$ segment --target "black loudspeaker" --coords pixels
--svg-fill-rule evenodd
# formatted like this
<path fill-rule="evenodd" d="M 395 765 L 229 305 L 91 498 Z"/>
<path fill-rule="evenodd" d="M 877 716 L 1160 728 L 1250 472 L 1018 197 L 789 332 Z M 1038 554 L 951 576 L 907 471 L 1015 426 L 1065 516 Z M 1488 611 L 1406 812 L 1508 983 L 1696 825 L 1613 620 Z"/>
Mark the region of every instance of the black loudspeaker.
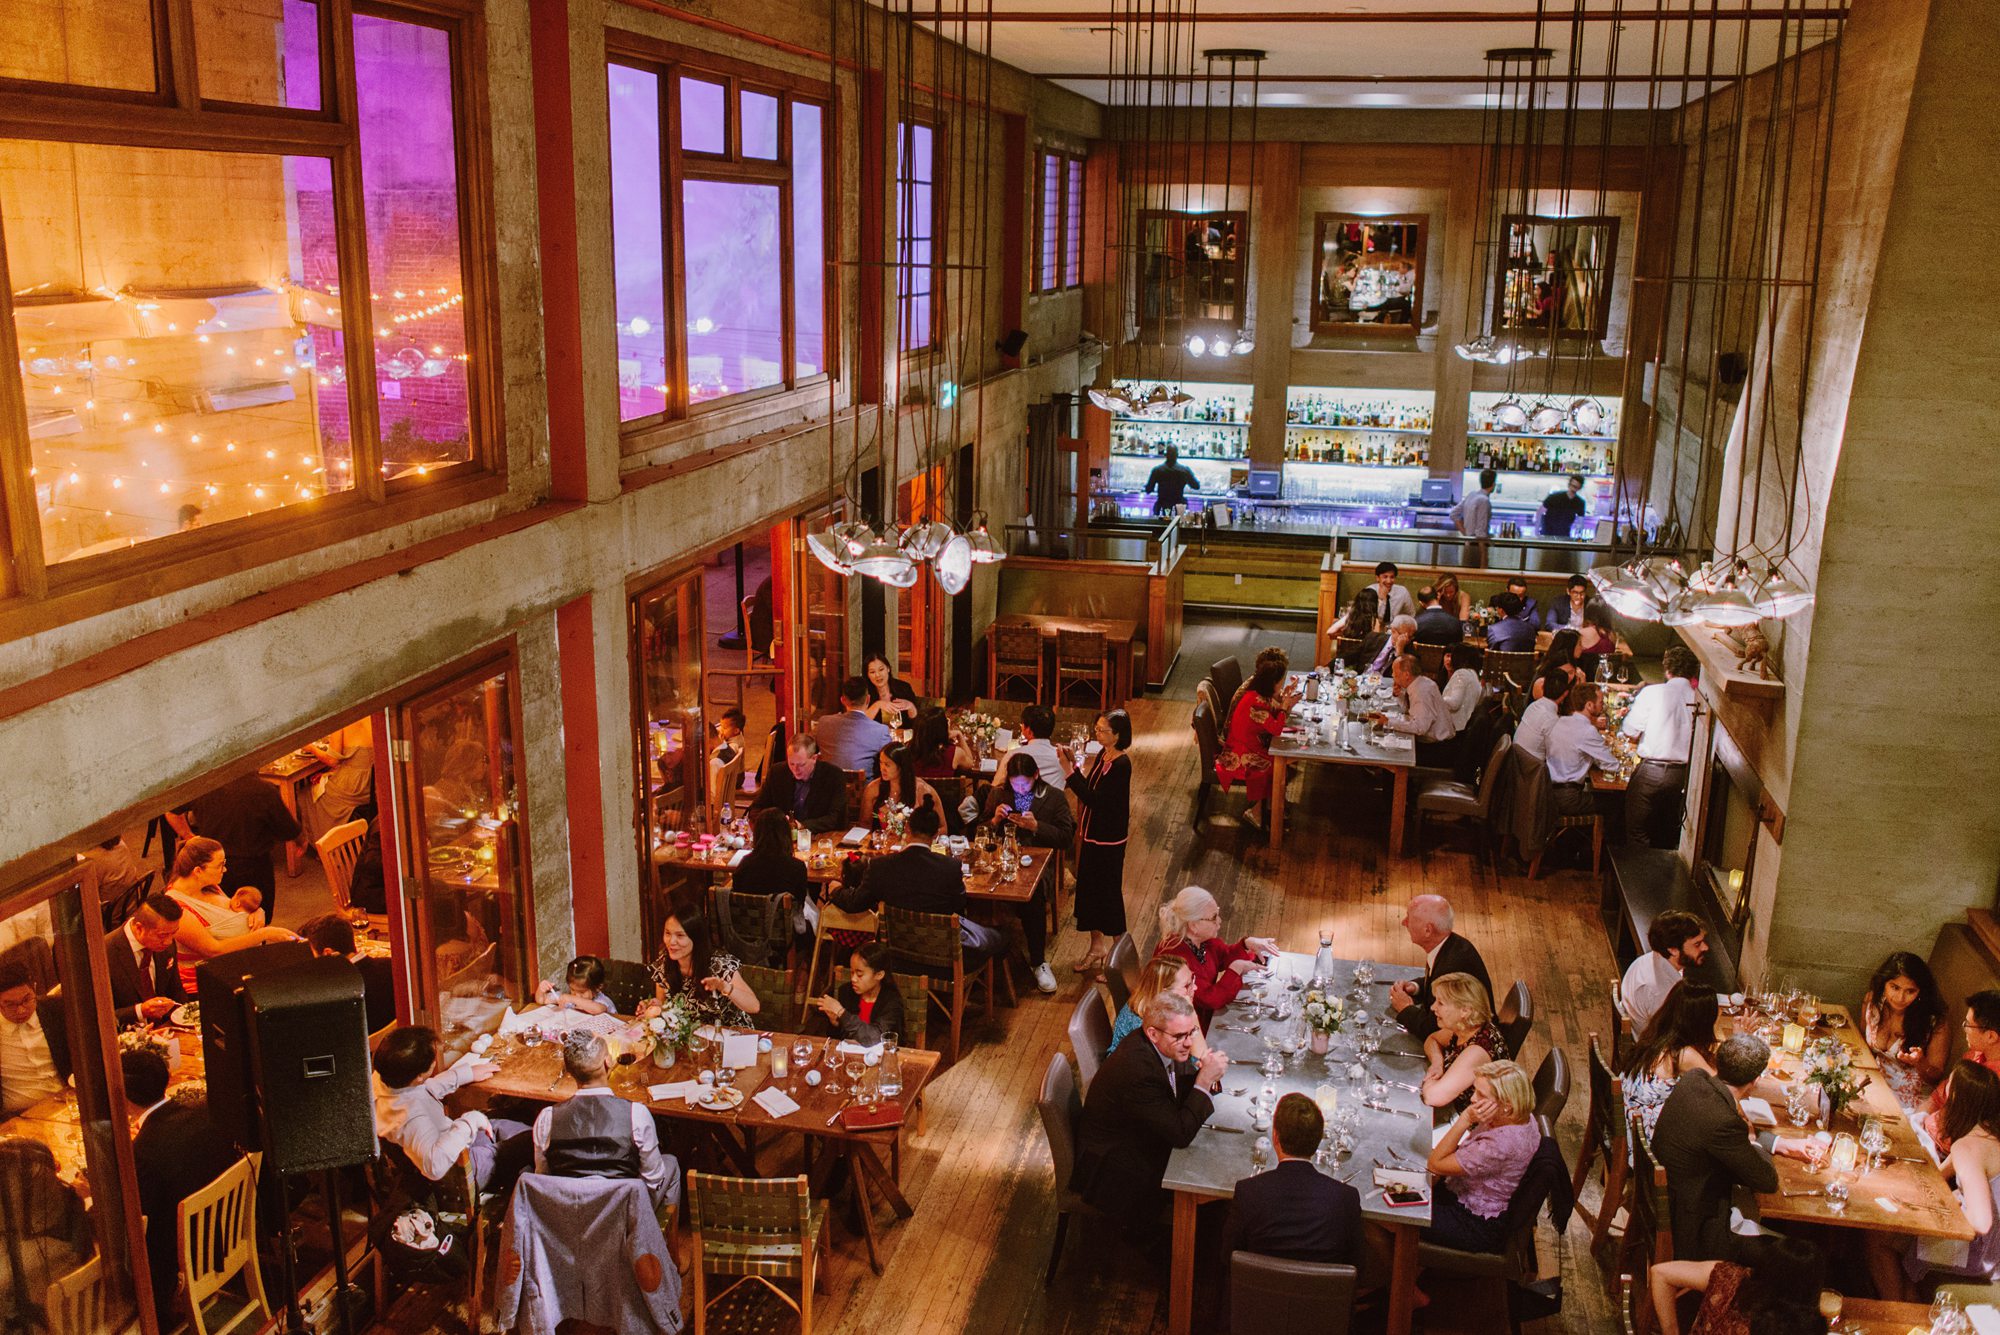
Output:
<path fill-rule="evenodd" d="M 242 1150 L 263 1149 L 253 1048 L 244 991 L 251 978 L 309 964 L 314 958 L 311 948 L 303 943 L 274 943 L 224 955 L 200 963 L 195 969 L 210 1116 L 218 1130 Z"/>
<path fill-rule="evenodd" d="M 263 1093 L 266 1167 L 282 1173 L 305 1173 L 365 1163 L 376 1156 L 364 983 L 356 966 L 345 958 L 327 957 L 250 977 L 244 991 L 249 1016 L 256 1087 Z"/>
<path fill-rule="evenodd" d="M 1012 359 L 1018 359 L 1028 340 L 1028 334 L 1019 328 L 1008 332 L 996 345 L 1003 356 Z"/>

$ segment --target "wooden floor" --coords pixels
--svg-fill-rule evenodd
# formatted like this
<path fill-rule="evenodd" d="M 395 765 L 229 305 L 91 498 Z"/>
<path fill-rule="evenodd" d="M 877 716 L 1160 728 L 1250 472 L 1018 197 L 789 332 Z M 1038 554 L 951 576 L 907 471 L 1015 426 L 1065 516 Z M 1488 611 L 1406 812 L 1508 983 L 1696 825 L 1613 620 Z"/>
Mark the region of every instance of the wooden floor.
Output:
<path fill-rule="evenodd" d="M 1281 856 L 1235 820 L 1241 795 L 1212 800 L 1207 820 L 1190 828 L 1198 756 L 1188 720 L 1195 680 L 1224 652 L 1248 659 L 1270 643 L 1285 647 L 1299 666 L 1311 662 L 1312 638 L 1302 622 L 1270 628 L 1192 624 L 1168 691 L 1133 702 L 1135 783 L 1125 888 L 1131 929 L 1144 949 L 1158 936 L 1156 909 L 1173 891 L 1194 882 L 1217 894 L 1228 935 L 1272 934 L 1290 949 L 1311 950 L 1318 928 L 1332 926 L 1338 953 L 1415 964 L 1422 960 L 1398 925 L 1404 902 L 1419 891 L 1446 893 L 1458 909 L 1458 929 L 1479 944 L 1498 987 L 1528 978 L 1540 1018 L 1525 1055 L 1531 1069 L 1553 1041 L 1581 1062 L 1590 1026 L 1608 1012 L 1611 956 L 1595 912 L 1596 891 L 1587 869 L 1546 870 L 1540 881 L 1489 872 L 1464 835 L 1423 856 L 1392 863 L 1382 845 L 1389 793 L 1366 778 L 1309 766 Z M 886 1274 L 873 1276 L 857 1239 L 835 1222 L 836 1261 L 816 1310 L 818 1329 L 884 1335 L 930 1335 L 934 1332 L 1104 1332 L 1139 1335 L 1165 1330 L 1164 1267 L 1107 1237 L 1073 1230 L 1063 1267 L 1051 1290 L 1041 1286 L 1053 1230 L 1051 1167 L 1033 1100 L 1050 1053 L 1067 1050 L 1065 1024 L 1086 985 L 1071 970 L 1087 939 L 1067 930 L 1050 943 L 1061 991 L 1052 998 L 1025 987 L 1019 1006 L 970 1025 L 968 1054 L 928 1089 L 928 1129 L 907 1142 L 903 1175 L 916 1215 L 887 1230 Z M 1616 1329 L 1596 1271 L 1574 1222 L 1565 1240 L 1543 1225 L 1543 1274 L 1564 1271 L 1563 1314 L 1528 1328 L 1543 1335 Z M 1434 1281 L 1418 1329 L 1450 1332 L 1506 1330 L 1490 1291 Z M 711 1331 L 796 1330 L 797 1320 L 773 1300 L 750 1299 L 715 1314 Z M 1579 1090 L 1558 1126 L 1564 1150 L 1573 1159 L 1585 1110 Z M 1196 1329 L 1215 1331 L 1213 1281 L 1201 1281 Z M 399 1318 L 397 1330 L 426 1328 Z"/>

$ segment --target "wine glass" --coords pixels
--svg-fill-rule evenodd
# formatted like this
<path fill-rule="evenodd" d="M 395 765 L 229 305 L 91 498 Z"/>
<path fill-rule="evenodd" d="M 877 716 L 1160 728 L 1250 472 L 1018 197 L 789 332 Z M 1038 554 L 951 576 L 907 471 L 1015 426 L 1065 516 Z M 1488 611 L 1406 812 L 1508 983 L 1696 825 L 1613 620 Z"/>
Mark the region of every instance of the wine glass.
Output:
<path fill-rule="evenodd" d="M 848 1054 L 843 1071 L 847 1078 L 852 1097 L 859 1098 L 861 1091 L 862 1076 L 866 1069 L 865 1063 L 861 1054 Z"/>
<path fill-rule="evenodd" d="M 1829 1332 L 1839 1331 L 1843 1304 L 1843 1295 L 1836 1291 L 1828 1289 L 1820 1291 L 1819 1300 L 1819 1311 L 1822 1318 L 1828 1323 L 1827 1328 Z"/>
<path fill-rule="evenodd" d="M 1890 1142 L 1886 1129 L 1881 1119 L 1876 1117 L 1870 1117 L 1865 1120 L 1859 1143 L 1862 1149 L 1869 1157 L 1869 1170 L 1872 1171 L 1880 1165 L 1881 1157 L 1889 1148 Z"/>

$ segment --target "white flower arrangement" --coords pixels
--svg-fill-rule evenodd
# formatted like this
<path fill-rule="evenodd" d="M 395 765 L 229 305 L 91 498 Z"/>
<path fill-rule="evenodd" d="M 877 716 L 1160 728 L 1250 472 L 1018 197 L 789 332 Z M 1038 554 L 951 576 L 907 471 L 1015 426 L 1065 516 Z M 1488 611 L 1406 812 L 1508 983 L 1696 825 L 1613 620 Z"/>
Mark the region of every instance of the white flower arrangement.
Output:
<path fill-rule="evenodd" d="M 1347 1015 L 1346 1005 L 1339 997 L 1329 995 L 1319 990 L 1313 989 L 1305 992 L 1301 1012 L 1307 1024 L 1314 1032 L 1326 1035 L 1338 1034 L 1343 1029 Z"/>
<path fill-rule="evenodd" d="M 668 993 L 658 1012 L 647 1017 L 643 1022 L 644 1034 L 654 1048 L 666 1048 L 676 1050 L 684 1048 L 699 1022 L 692 1000 L 685 992 Z"/>
<path fill-rule="evenodd" d="M 1838 1038 L 1824 1038 L 1815 1041 L 1807 1050 L 1804 1057 L 1807 1082 L 1820 1088 L 1827 1099 L 1830 1114 L 1838 1115 L 1861 1094 L 1865 1081 L 1853 1070 L 1853 1051 Z"/>

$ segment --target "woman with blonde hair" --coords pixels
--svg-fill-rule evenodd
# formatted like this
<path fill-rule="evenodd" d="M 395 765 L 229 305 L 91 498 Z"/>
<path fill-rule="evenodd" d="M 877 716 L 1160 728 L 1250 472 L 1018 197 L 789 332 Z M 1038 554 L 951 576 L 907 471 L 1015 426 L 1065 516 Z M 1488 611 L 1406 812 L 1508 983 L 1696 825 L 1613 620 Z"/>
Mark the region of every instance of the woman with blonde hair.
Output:
<path fill-rule="evenodd" d="M 1505 1245 L 1504 1219 L 1515 1192 L 1540 1147 L 1541 1133 L 1531 1120 L 1535 1096 L 1529 1076 L 1512 1060 L 1482 1061 L 1473 1073 L 1471 1099 L 1432 1150 L 1426 1166 L 1436 1179 L 1432 1205 L 1432 1223 L 1423 1232 L 1424 1240 L 1462 1251 L 1499 1253 Z"/>
<path fill-rule="evenodd" d="M 1462 1113 L 1473 1100 L 1476 1074 L 1482 1066 L 1511 1057 L 1506 1041 L 1493 1022 L 1490 996 L 1485 985 L 1468 973 L 1450 973 L 1432 981 L 1433 1009 L 1439 1028 L 1425 1039 L 1425 1054 L 1430 1066 L 1420 1085 L 1422 1100 L 1430 1107 L 1447 1107 Z"/>
<path fill-rule="evenodd" d="M 1212 894 L 1200 886 L 1186 886 L 1158 912 L 1162 936 L 1155 956 L 1172 956 L 1187 963 L 1194 983 L 1193 1000 L 1204 1030 L 1213 1014 L 1234 999 L 1242 985 L 1243 975 L 1259 966 L 1259 959 L 1278 950 L 1274 940 L 1264 937 L 1245 937 L 1233 945 L 1220 941 L 1220 907 Z"/>
<path fill-rule="evenodd" d="M 1146 964 L 1125 1006 L 1121 1007 L 1115 1019 L 1107 1054 L 1115 1050 L 1123 1039 L 1143 1027 L 1143 1016 L 1155 997 L 1163 993 L 1178 993 L 1193 1001 L 1195 988 L 1192 974 L 1185 960 L 1175 955 L 1157 955 Z M 1192 1058 L 1198 1062 L 1208 1049 L 1204 1037 L 1198 1030 L 1193 1038 Z"/>

